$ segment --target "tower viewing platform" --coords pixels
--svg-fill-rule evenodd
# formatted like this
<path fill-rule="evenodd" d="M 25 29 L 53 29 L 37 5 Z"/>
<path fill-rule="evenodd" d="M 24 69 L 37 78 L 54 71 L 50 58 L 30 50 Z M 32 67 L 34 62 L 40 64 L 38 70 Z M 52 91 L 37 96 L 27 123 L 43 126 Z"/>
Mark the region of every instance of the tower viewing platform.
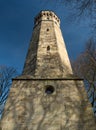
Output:
<path fill-rule="evenodd" d="M 55 21 L 53 22 L 59 26 L 60 26 L 60 20 L 56 15 L 54 12 L 50 11 L 42 11 L 35 17 L 34 24 L 37 25 L 42 21 Z"/>

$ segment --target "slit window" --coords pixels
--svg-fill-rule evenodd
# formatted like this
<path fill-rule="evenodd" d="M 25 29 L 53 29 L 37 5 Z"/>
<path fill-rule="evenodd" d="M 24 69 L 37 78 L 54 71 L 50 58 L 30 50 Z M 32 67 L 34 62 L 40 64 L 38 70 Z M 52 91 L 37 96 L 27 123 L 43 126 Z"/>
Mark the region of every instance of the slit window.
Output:
<path fill-rule="evenodd" d="M 47 51 L 50 51 L 50 46 L 47 46 Z"/>

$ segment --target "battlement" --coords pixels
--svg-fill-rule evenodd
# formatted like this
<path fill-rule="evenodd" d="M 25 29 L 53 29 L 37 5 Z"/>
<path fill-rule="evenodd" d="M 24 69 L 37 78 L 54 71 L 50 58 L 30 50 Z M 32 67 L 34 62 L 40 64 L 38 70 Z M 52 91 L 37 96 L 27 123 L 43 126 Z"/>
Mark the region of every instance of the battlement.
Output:
<path fill-rule="evenodd" d="M 59 26 L 60 26 L 60 20 L 56 15 L 54 12 L 50 11 L 42 11 L 35 17 L 34 21 L 34 25 L 38 25 L 41 21 L 55 21 L 53 22 Z"/>

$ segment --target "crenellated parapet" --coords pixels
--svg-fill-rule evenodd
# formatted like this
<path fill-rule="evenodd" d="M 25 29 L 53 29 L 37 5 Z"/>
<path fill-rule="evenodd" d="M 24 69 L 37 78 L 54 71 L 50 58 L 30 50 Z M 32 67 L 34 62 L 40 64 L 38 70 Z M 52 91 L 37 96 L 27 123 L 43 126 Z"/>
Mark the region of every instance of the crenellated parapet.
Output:
<path fill-rule="evenodd" d="M 37 25 L 42 21 L 48 21 L 46 20 L 51 21 L 55 21 L 53 22 L 59 26 L 60 26 L 60 19 L 56 16 L 54 12 L 50 11 L 42 11 L 35 17 L 34 24 Z"/>

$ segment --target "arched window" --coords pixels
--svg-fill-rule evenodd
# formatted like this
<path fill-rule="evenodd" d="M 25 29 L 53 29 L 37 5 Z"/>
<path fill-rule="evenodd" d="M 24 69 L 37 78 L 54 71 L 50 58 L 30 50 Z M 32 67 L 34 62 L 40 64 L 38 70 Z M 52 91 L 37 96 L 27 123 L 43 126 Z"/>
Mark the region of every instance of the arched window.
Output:
<path fill-rule="evenodd" d="M 47 46 L 47 51 L 50 51 L 50 46 Z"/>

